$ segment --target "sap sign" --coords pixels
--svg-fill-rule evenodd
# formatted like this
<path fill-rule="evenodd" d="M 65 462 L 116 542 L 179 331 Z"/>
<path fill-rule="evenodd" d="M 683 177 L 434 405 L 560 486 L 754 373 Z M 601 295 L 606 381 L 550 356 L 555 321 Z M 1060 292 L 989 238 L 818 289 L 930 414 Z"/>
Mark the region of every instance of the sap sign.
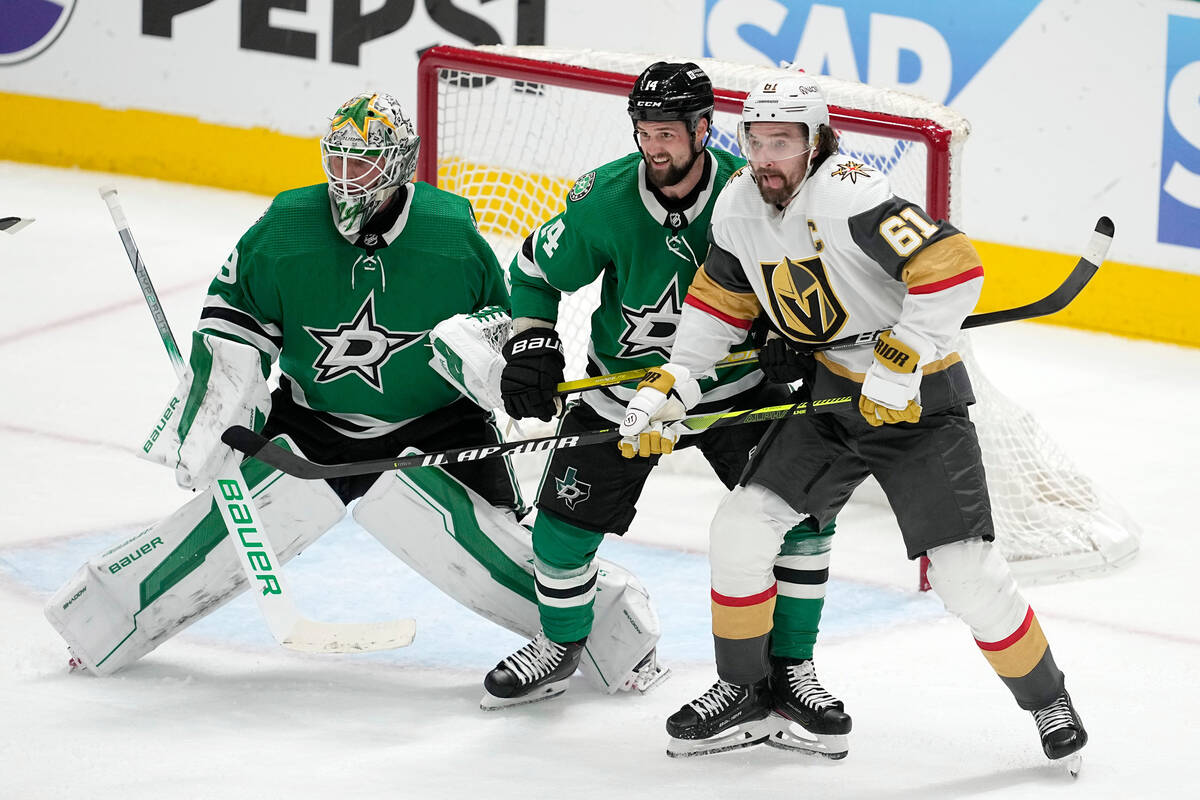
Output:
<path fill-rule="evenodd" d="M 1168 24 L 1161 183 L 1159 198 L 1158 242 L 1200 248 L 1200 18 L 1168 16 Z"/>
<path fill-rule="evenodd" d="M 910 91 L 942 103 L 949 103 L 1019 26 L 1040 0 L 1009 0 L 978 4 L 952 0 L 927 0 L 918 4 L 907 0 L 847 0 L 825 3 L 808 0 L 706 0 L 704 55 L 717 59 L 774 65 L 792 61 L 809 72 Z"/>

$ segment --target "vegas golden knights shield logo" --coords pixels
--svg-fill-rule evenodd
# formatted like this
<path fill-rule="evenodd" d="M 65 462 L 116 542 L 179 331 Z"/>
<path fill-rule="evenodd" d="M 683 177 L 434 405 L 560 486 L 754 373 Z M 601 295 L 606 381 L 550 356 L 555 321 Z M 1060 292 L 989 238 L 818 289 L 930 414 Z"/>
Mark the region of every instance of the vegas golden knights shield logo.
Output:
<path fill-rule="evenodd" d="M 805 343 L 822 343 L 834 338 L 846 323 L 848 314 L 834 293 L 819 256 L 796 261 L 786 258 L 782 262 L 760 263 L 770 302 L 770 312 L 782 331 L 795 340 Z"/>

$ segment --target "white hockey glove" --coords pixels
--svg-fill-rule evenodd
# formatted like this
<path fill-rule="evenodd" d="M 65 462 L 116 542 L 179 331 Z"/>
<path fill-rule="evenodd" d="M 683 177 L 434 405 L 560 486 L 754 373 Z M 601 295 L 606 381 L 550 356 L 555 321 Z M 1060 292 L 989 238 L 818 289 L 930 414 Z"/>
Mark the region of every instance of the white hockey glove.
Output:
<path fill-rule="evenodd" d="M 922 408 L 917 400 L 922 374 L 918 369 L 920 358 L 915 350 L 903 342 L 893 337 L 890 332 L 884 332 L 876 342 L 874 360 L 868 369 L 862 386 L 859 409 L 866 420 L 873 427 L 900 422 L 918 422 Z"/>
<path fill-rule="evenodd" d="M 701 395 L 698 381 L 692 378 L 687 367 L 668 363 L 648 370 L 632 400 L 628 403 L 624 420 L 619 429 L 622 436 L 619 447 L 624 458 L 647 457 L 672 452 L 682 430 L 682 426 L 670 424 L 686 415 L 687 410 L 698 403 Z"/>
<path fill-rule="evenodd" d="M 502 349 L 510 337 L 513 325 L 509 313 L 499 306 L 490 306 L 470 314 L 457 314 L 437 324 L 431 332 L 430 338 L 433 354 L 429 363 L 445 380 L 482 408 L 490 411 L 501 407 L 503 403 L 500 390 L 501 378 L 505 365 Z"/>
<path fill-rule="evenodd" d="M 270 395 L 262 372 L 260 351 L 253 347 L 214 336 L 198 334 L 193 337 L 193 352 L 186 372 L 142 447 L 141 458 L 175 469 L 177 485 L 187 489 L 204 489 L 228 462 L 240 463 L 240 455 L 220 441 L 226 427 L 236 424 L 260 430 L 270 408 Z"/>

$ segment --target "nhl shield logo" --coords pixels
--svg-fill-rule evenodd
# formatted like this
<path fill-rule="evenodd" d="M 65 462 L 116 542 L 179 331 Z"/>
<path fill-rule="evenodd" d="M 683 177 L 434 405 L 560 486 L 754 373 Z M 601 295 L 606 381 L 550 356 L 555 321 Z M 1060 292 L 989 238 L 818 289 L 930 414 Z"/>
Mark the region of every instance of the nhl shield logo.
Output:
<path fill-rule="evenodd" d="M 835 337 L 847 322 L 848 314 L 833 290 L 819 256 L 794 261 L 785 257 L 781 262 L 760 264 L 770 300 L 770 313 L 782 330 L 795 340 L 805 343 L 821 343 Z"/>

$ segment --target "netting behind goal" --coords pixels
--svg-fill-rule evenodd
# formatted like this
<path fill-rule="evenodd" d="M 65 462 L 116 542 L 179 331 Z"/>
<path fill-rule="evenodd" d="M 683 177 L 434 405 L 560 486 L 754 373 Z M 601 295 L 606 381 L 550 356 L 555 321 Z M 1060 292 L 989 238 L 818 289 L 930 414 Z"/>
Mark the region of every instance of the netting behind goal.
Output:
<path fill-rule="evenodd" d="M 711 145 L 738 152 L 734 132 L 746 91 L 782 70 L 698 59 L 528 47 L 434 48 L 424 54 L 419 70 L 418 123 L 422 143 L 417 177 L 471 199 L 481 228 L 505 268 L 529 232 L 565 207 L 565 195 L 578 175 L 635 150 L 625 100 L 637 74 L 655 60 L 695 60 L 712 79 L 717 100 Z M 962 348 L 980 400 L 970 413 L 980 433 L 1000 547 L 1023 580 L 1045 580 L 1105 569 L 1131 558 L 1137 549 L 1136 531 L 1121 511 L 1076 468 L 1030 416 L 993 388 L 974 361 L 965 335 Z M 896 194 L 922 204 L 934 219 L 959 219 L 961 149 L 969 134 L 967 121 L 950 109 L 909 94 L 816 76 L 825 92 L 843 152 L 887 173 Z M 583 377 L 591 312 L 598 301 L 598 282 L 563 299 L 558 326 L 567 356 L 567 380 Z"/>

